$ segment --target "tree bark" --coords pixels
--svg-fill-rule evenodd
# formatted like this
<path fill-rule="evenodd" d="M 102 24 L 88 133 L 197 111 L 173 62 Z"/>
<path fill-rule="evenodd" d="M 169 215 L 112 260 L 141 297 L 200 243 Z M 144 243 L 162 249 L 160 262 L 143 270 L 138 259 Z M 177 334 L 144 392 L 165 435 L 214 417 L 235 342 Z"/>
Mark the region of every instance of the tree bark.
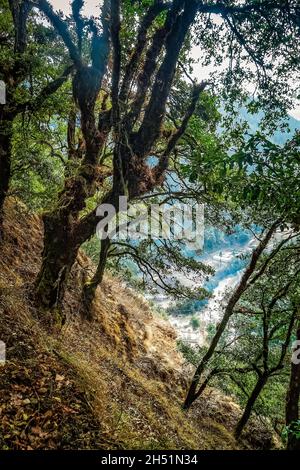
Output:
<path fill-rule="evenodd" d="M 234 433 L 236 438 L 239 438 L 244 428 L 248 422 L 254 406 L 259 396 L 266 384 L 268 380 L 268 375 L 261 375 L 258 379 L 256 384 L 248 400 L 243 414 L 241 418 L 238 423 Z"/>
<path fill-rule="evenodd" d="M 78 253 L 80 246 L 91 237 L 96 229 L 96 225 L 90 227 L 90 231 L 82 232 L 80 228 L 80 212 L 84 209 L 86 200 L 88 196 L 93 194 L 95 190 L 95 179 L 92 172 L 84 176 L 80 175 L 74 178 L 67 179 L 65 185 L 58 203 L 58 208 L 51 213 L 44 216 L 44 247 L 41 268 L 35 283 L 35 289 L 36 299 L 41 307 L 47 310 L 60 307 L 63 299 L 69 275 Z"/>
<path fill-rule="evenodd" d="M 42 261 L 42 266 L 36 281 L 36 295 L 39 305 L 48 309 L 53 309 L 59 306 L 63 300 L 67 280 L 71 269 L 76 259 L 79 248 L 72 237 L 72 229 L 68 222 L 55 217 L 46 215 L 44 218 L 44 247 Z"/>
<path fill-rule="evenodd" d="M 289 429 L 288 437 L 287 450 L 300 450 L 300 438 L 296 436 L 294 432 L 295 428 L 295 423 L 299 421 L 299 409 L 300 387 L 300 363 L 298 364 L 292 362 L 290 378 L 290 382 L 287 394 L 286 405 L 286 425 Z M 297 333 L 297 340 L 300 341 L 300 325 L 299 323 Z M 298 429 L 299 431 L 299 424 Z"/>

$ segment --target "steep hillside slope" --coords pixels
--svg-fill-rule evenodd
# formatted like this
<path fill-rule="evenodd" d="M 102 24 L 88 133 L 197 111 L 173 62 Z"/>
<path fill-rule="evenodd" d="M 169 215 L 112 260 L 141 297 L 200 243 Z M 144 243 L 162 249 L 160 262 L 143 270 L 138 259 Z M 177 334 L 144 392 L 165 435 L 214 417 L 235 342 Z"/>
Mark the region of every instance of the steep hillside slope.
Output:
<path fill-rule="evenodd" d="M 184 363 L 176 348 L 176 334 L 169 324 L 152 313 L 146 302 L 116 279 L 107 277 L 103 287 L 98 290 L 95 305 L 95 320 L 90 323 L 81 318 L 79 296 L 82 282 L 93 268 L 88 258 L 81 252 L 74 268 L 65 302 L 66 322 L 62 329 L 50 330 L 46 318 L 38 319 L 42 316 L 30 300 L 30 289 L 40 265 L 42 245 L 42 224 L 37 216 L 29 215 L 22 204 L 9 201 L 6 208 L 6 240 L 1 248 L 0 267 L 0 339 L 7 344 L 7 362 L 0 370 L 0 448 L 5 449 L 191 449 L 237 449 L 243 447 L 253 448 L 270 446 L 272 440 L 267 430 L 262 431 L 259 423 L 253 422 L 243 444 L 236 443 L 231 433 L 241 411 L 230 397 L 226 397 L 214 390 L 209 390 L 204 398 L 198 402 L 187 415 L 180 409 L 187 383 Z"/>

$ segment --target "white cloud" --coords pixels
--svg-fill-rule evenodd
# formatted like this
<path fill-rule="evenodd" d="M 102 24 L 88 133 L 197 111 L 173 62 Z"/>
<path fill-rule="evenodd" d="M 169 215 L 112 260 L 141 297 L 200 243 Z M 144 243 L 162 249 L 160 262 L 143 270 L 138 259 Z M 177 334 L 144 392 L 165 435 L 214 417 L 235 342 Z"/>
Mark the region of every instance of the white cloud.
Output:
<path fill-rule="evenodd" d="M 100 6 L 101 0 L 85 0 L 84 12 L 87 16 L 92 15 L 96 15 L 99 13 L 100 9 L 99 4 Z M 50 0 L 50 2 L 54 7 L 57 10 L 61 10 L 66 13 L 66 14 L 71 12 L 70 4 L 71 2 L 67 0 Z"/>

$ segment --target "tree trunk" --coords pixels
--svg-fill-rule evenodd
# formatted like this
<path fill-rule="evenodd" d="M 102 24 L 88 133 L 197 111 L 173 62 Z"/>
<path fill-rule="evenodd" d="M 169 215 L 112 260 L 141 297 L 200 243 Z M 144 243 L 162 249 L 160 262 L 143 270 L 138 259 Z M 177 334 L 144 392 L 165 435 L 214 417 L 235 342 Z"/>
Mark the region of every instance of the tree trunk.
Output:
<path fill-rule="evenodd" d="M 80 215 L 85 206 L 87 199 L 95 194 L 98 185 L 102 181 L 98 174 L 97 166 L 99 157 L 107 136 L 104 131 L 99 137 L 95 122 L 94 109 L 97 94 L 101 83 L 96 72 L 87 70 L 86 74 L 93 72 L 96 77 L 92 83 L 95 87 L 96 91 L 91 88 L 92 97 L 86 98 L 87 105 L 81 96 L 81 126 L 85 142 L 85 156 L 82 160 L 80 168 L 76 176 L 66 178 L 64 188 L 59 197 L 57 208 L 51 213 L 44 217 L 44 249 L 42 266 L 36 282 L 36 297 L 41 306 L 50 310 L 56 306 L 60 306 L 63 299 L 69 274 L 77 256 L 80 246 L 96 232 L 96 225 L 90 227 L 88 233 L 82 233 Z M 84 71 L 80 71 L 81 75 L 76 76 L 74 80 L 74 86 L 82 83 L 85 78 Z"/>
<path fill-rule="evenodd" d="M 119 106 L 120 60 L 119 25 L 119 2 L 114 2 L 110 12 L 103 12 L 103 36 L 100 49 L 94 57 L 92 47 L 92 67 L 82 64 L 69 33 L 63 26 L 59 17 L 47 6 L 43 6 L 43 11 L 62 36 L 68 48 L 77 70 L 73 80 L 73 90 L 74 100 L 81 112 L 81 128 L 85 143 L 85 157 L 78 173 L 67 182 L 59 200 L 58 208 L 49 218 L 56 226 L 45 225 L 45 245 L 42 268 L 37 281 L 37 296 L 44 307 L 48 308 L 59 303 L 63 297 L 66 281 L 80 245 L 96 232 L 96 224 L 88 227 L 88 233 L 80 233 L 82 226 L 80 215 L 86 200 L 95 194 L 98 162 L 109 132 L 113 127 L 115 144 L 114 157 L 113 194 L 118 197 L 128 192 L 129 197 L 135 197 L 150 191 L 161 181 L 162 175 L 156 178 L 155 168 L 151 170 L 146 163 L 146 159 L 152 147 L 160 135 L 161 125 L 165 115 L 165 107 L 175 73 L 177 61 L 186 36 L 198 10 L 198 2 L 192 0 L 188 6 L 186 2 L 175 2 L 166 20 L 169 34 L 164 35 L 163 40 L 166 44 L 166 54 L 158 71 L 146 112 L 139 110 L 142 118 L 138 140 L 136 130 L 126 125 L 120 121 Z M 97 126 L 95 120 L 96 103 L 108 61 L 110 38 L 113 46 L 112 97 L 112 112 L 104 113 L 105 119 L 100 116 Z M 95 277 L 85 290 L 86 299 L 91 299 L 95 292 L 97 279 L 102 280 L 107 254 L 105 247 Z M 98 38 L 94 35 L 93 40 L 95 46 Z M 93 211 L 91 219 L 94 223 L 95 216 Z M 103 4 L 108 7 L 110 1 Z M 110 25 L 107 18 L 111 18 Z"/>
<path fill-rule="evenodd" d="M 11 174 L 11 161 L 12 139 L 12 121 L 4 120 L 1 122 L 0 137 L 0 242 L 3 238 L 3 232 L 4 210 L 4 205 L 6 197 L 8 192 Z"/>
<path fill-rule="evenodd" d="M 92 311 L 92 306 L 97 288 L 102 283 L 105 271 L 108 256 L 111 243 L 109 236 L 101 240 L 101 246 L 98 265 L 95 273 L 92 279 L 88 282 L 87 282 L 83 288 L 82 295 L 82 302 L 85 308 L 86 318 L 90 320 L 93 318 Z M 107 195 L 102 202 L 102 205 L 106 205 L 108 204 L 113 206 L 115 210 L 116 215 L 121 211 L 120 202 L 120 197 L 123 193 L 123 186 L 120 180 L 119 175 L 115 171 L 114 186 L 111 192 L 107 194 Z M 109 226 L 103 227 L 103 232 L 107 232 Z M 100 222 L 100 218 L 97 220 Z"/>
<path fill-rule="evenodd" d="M 67 285 L 69 275 L 76 258 L 81 245 L 93 236 L 96 232 L 97 223 L 100 219 L 96 215 L 96 210 L 93 214 L 92 220 L 79 220 L 79 215 L 85 206 L 85 202 L 87 195 L 85 191 L 94 184 L 92 178 L 89 186 L 82 178 L 77 180 L 70 179 L 69 191 L 67 182 L 61 197 L 58 208 L 51 214 L 44 216 L 44 247 L 41 268 L 35 284 L 35 297 L 39 304 L 46 310 L 60 309 L 64 296 Z M 115 203 L 110 192 L 103 200 L 102 204 Z M 102 267 L 97 270 L 96 276 L 103 276 L 104 269 L 107 255 L 105 257 Z M 94 284 L 92 280 L 91 290 L 89 297 L 91 297 Z"/>
<path fill-rule="evenodd" d="M 229 321 L 232 314 L 232 310 L 230 306 L 227 306 L 225 313 L 221 322 L 214 336 L 207 352 L 202 359 L 199 365 L 196 370 L 185 401 L 182 409 L 189 409 L 192 404 L 200 395 L 203 391 L 201 386 L 198 392 L 196 391 L 201 378 L 204 371 L 208 362 L 211 358 L 226 327 Z"/>
<path fill-rule="evenodd" d="M 50 216 L 44 216 L 44 247 L 42 261 L 42 266 L 36 281 L 36 299 L 41 307 L 52 310 L 60 306 L 63 299 L 69 273 L 77 257 L 78 249 L 72 238 L 72 227 L 64 220 Z"/>
<path fill-rule="evenodd" d="M 298 364 L 292 362 L 289 388 L 287 393 L 286 408 L 286 424 L 289 428 L 287 449 L 290 450 L 300 450 L 300 438 L 296 436 L 295 431 L 296 427 L 295 423 L 299 421 L 299 409 L 300 387 L 300 363 Z M 297 340 L 300 341 L 300 324 L 297 331 Z M 298 429 L 299 431 L 299 424 Z"/>
<path fill-rule="evenodd" d="M 238 423 L 234 433 L 236 438 L 239 438 L 250 417 L 251 414 L 255 403 L 267 382 L 269 376 L 264 374 L 259 377 L 255 387 L 254 388 L 248 400 L 243 414 L 241 418 Z"/>

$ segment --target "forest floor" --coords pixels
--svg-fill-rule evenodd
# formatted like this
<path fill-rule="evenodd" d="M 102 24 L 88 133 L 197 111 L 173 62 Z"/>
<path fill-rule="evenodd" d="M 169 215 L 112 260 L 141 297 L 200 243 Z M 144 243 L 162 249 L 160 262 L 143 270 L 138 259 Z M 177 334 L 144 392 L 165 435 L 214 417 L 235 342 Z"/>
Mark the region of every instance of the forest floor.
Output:
<path fill-rule="evenodd" d="M 242 411 L 232 398 L 214 389 L 208 389 L 187 414 L 181 408 L 190 373 L 177 349 L 176 334 L 168 322 L 153 313 L 145 300 L 124 285 L 120 280 L 107 276 L 102 287 L 98 289 L 94 309 L 95 320 L 89 323 L 80 316 L 80 293 L 82 284 L 93 268 L 89 259 L 81 252 L 74 267 L 65 300 L 64 309 L 67 320 L 61 329 L 48 328 L 47 321 L 30 300 L 31 287 L 40 266 L 42 249 L 42 223 L 38 216 L 29 214 L 23 205 L 9 200 L 6 207 L 6 238 L 0 253 L 0 340 L 5 342 L 7 350 L 7 363 L 0 367 L 0 449 L 199 449 L 252 449 L 269 448 L 280 445 L 278 439 L 264 427 L 259 419 L 252 419 L 241 442 L 237 443 L 231 433 Z"/>

